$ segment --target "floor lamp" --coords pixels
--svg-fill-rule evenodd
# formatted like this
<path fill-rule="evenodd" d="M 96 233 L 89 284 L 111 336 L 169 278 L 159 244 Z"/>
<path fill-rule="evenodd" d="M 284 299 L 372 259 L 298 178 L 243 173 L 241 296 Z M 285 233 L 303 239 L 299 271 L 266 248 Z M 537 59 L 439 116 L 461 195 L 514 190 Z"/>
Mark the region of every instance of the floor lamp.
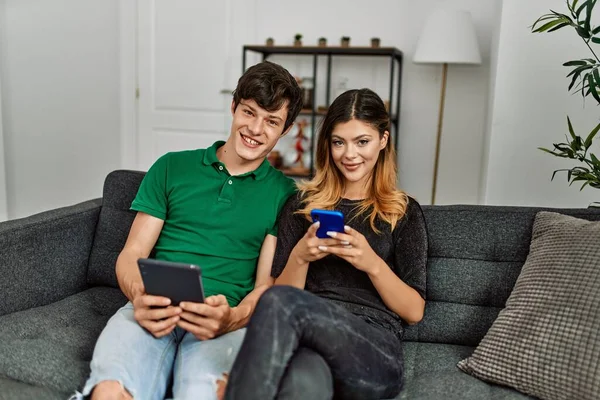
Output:
<path fill-rule="evenodd" d="M 419 64 L 442 64 L 442 79 L 437 131 L 434 166 L 431 200 L 431 204 L 435 204 L 441 139 L 444 111 L 448 64 L 481 64 L 481 59 L 475 31 L 469 12 L 457 10 L 438 9 L 428 17 L 418 41 L 413 62 Z"/>

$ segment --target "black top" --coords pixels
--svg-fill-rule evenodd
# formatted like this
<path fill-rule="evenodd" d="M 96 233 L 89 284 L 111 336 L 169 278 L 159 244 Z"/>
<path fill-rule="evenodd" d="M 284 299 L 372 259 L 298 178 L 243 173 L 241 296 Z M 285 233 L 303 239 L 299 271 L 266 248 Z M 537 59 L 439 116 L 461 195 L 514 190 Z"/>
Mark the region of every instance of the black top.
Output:
<path fill-rule="evenodd" d="M 380 233 L 375 233 L 371 228 L 367 213 L 353 219 L 360 201 L 354 200 L 342 199 L 336 208 L 344 214 L 346 224 L 363 234 L 375 252 L 394 272 L 400 279 L 413 288 L 424 298 L 426 288 L 427 236 L 425 222 L 420 205 L 410 197 L 406 213 L 398 222 L 394 230 L 390 231 L 390 225 L 377 218 L 376 225 Z M 402 338 L 404 330 L 402 319 L 386 306 L 366 273 L 359 270 L 346 261 L 334 255 L 329 255 L 320 260 L 310 263 L 306 282 L 305 289 L 321 297 L 332 301 L 350 312 L 393 332 Z M 304 235 L 311 224 L 303 215 L 293 213 L 301 208 L 299 194 L 290 198 L 281 211 L 280 215 L 277 246 L 273 263 L 271 275 L 276 278 L 281 274 L 294 247 Z"/>

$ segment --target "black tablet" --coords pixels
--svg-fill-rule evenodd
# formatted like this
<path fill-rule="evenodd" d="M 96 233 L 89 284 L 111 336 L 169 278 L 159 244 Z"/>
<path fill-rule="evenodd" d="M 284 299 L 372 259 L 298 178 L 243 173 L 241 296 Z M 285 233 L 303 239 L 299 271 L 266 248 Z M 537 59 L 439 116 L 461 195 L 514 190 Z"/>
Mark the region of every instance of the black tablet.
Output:
<path fill-rule="evenodd" d="M 204 302 L 204 293 L 201 278 L 201 270 L 199 266 L 191 264 L 162 261 L 153 259 L 149 259 L 139 258 L 138 265 L 145 288 L 147 294 L 166 297 L 170 299 L 172 305 L 177 305 L 183 301 L 188 301 L 198 303 Z"/>

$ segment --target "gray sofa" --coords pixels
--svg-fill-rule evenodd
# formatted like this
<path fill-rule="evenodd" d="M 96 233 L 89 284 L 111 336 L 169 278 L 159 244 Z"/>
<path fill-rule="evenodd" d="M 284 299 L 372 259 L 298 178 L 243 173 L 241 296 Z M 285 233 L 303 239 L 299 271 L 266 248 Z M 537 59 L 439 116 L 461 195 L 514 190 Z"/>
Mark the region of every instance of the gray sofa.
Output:
<path fill-rule="evenodd" d="M 126 239 L 134 214 L 128 209 L 144 174 L 133 171 L 115 171 L 106 177 L 103 198 L 0 224 L 0 399 L 65 399 L 84 383 L 96 339 L 109 318 L 126 300 L 117 286 L 114 270 L 116 258 Z M 513 390 L 485 383 L 461 372 L 455 366 L 458 361 L 468 356 L 487 331 L 507 299 L 527 255 L 533 219 L 538 208 L 475 206 L 424 206 L 430 242 L 427 291 L 428 300 L 424 321 L 407 329 L 405 346 L 406 384 L 398 399 L 524 399 L 529 398 Z M 600 209 L 569 209 L 557 211 L 587 219 L 600 220 Z"/>

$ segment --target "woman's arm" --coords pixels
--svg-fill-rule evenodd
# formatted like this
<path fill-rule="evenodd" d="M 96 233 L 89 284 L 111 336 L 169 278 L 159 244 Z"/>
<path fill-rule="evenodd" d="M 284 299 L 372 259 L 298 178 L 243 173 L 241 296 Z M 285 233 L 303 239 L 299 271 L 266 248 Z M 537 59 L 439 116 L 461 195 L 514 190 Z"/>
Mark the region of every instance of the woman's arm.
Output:
<path fill-rule="evenodd" d="M 418 292 L 399 278 L 392 270 L 381 258 L 377 257 L 379 260 L 367 273 L 373 284 L 387 307 L 409 324 L 414 324 L 418 322 L 423 318 L 425 301 Z"/>
<path fill-rule="evenodd" d="M 318 223 L 310 225 L 307 230 L 308 222 L 302 215 L 295 214 L 301 204 L 297 196 L 292 196 L 285 205 L 280 213 L 277 244 L 271 275 L 275 279 L 275 285 L 290 285 L 304 290 L 310 262 L 320 259 L 329 254 L 319 250 L 319 246 L 335 245 L 337 241 L 333 239 L 320 239 L 315 236 L 318 228 Z"/>
<path fill-rule="evenodd" d="M 336 239 L 346 241 L 351 244 L 342 248 L 338 247 L 322 248 L 322 250 L 337 255 L 350 263 L 356 268 L 367 273 L 372 282 L 385 304 L 389 308 L 409 324 L 417 323 L 422 319 L 425 305 L 424 295 L 425 287 L 427 251 L 427 236 L 423 216 L 419 205 L 411 199 L 407 211 L 395 235 L 394 254 L 394 264 L 391 268 L 375 253 L 364 236 L 357 231 L 349 227 L 345 228 L 345 234 L 332 234 Z"/>

